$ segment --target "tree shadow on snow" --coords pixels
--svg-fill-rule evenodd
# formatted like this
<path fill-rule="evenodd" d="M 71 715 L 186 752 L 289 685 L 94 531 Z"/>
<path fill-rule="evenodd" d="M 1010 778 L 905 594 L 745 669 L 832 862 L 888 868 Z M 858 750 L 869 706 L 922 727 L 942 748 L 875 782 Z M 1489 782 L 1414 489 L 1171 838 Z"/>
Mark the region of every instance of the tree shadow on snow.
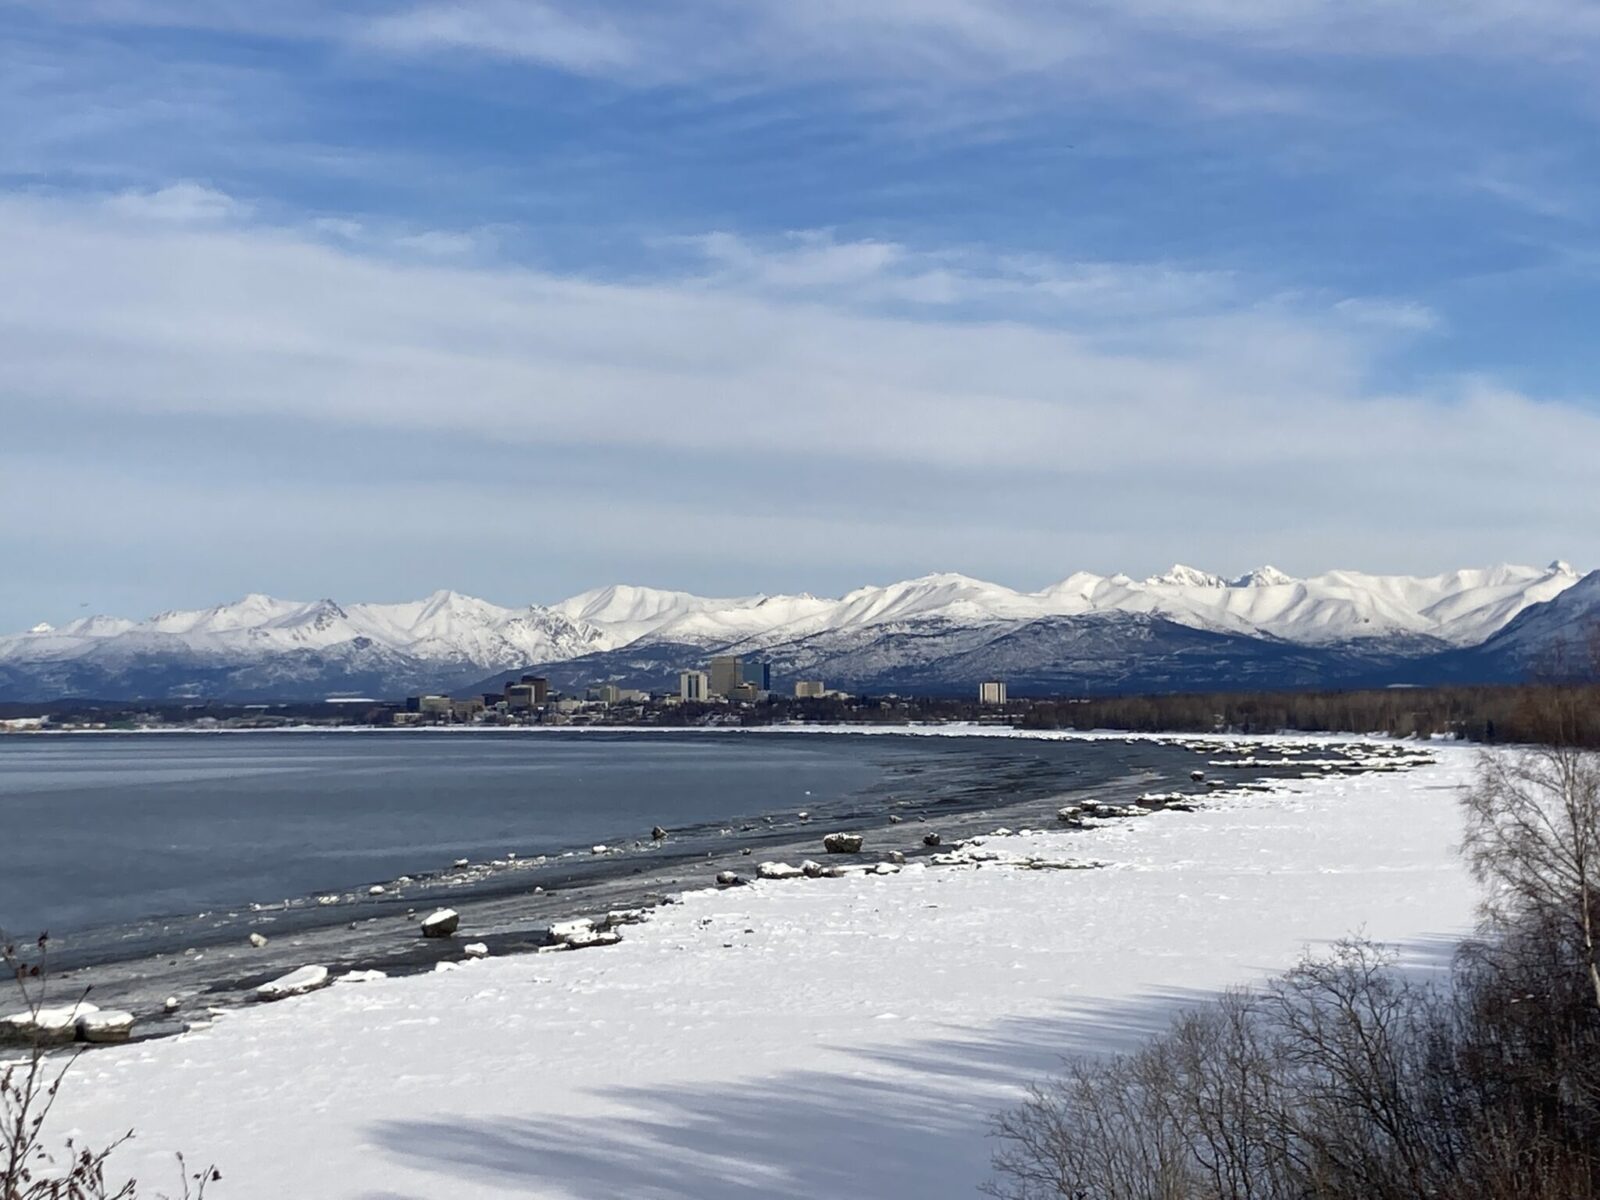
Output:
<path fill-rule="evenodd" d="M 1128 1051 L 1167 1027 L 1177 1012 L 1215 998 L 1215 992 L 1175 988 L 1154 990 L 1136 999 L 1080 1000 L 1052 1016 L 1000 1019 L 984 1027 L 956 1029 L 919 1041 L 847 1048 L 851 1062 L 828 1069 L 795 1069 L 767 1077 L 719 1084 L 597 1087 L 592 1095 L 627 1112 L 603 1117 L 454 1116 L 383 1122 L 373 1130 L 373 1142 L 410 1168 L 434 1171 L 449 1184 L 442 1194 L 469 1195 L 473 1186 L 604 1200 L 728 1200 L 758 1196 L 795 1200 L 852 1195 L 886 1199 L 972 1196 L 989 1171 L 988 1119 L 1018 1099 L 1025 1084 L 1053 1073 L 1068 1056 Z M 1431 972 L 1447 961 L 1456 939 L 1439 937 L 1406 945 L 1407 966 Z"/>

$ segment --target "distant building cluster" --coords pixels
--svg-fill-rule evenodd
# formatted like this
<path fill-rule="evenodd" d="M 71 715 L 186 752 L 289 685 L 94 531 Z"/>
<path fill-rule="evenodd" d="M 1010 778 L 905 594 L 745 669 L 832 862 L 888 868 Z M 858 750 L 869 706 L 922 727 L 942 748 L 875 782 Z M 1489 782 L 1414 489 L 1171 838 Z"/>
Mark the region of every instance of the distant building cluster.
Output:
<path fill-rule="evenodd" d="M 771 697 L 771 667 L 767 661 L 752 659 L 747 661 L 739 656 L 723 655 L 712 657 L 706 669 L 691 669 L 680 672 L 678 698 L 680 702 L 706 703 L 718 701 L 756 703 Z"/>
<path fill-rule="evenodd" d="M 679 671 L 677 692 L 651 692 L 606 682 L 585 687 L 580 695 L 567 695 L 554 689 L 547 677 L 529 674 L 505 681 L 500 691 L 467 698 L 429 693 L 411 697 L 390 716 L 394 724 L 524 724 L 627 723 L 631 720 L 660 718 L 664 711 L 685 705 L 710 706 L 758 705 L 773 699 L 771 664 L 764 660 L 733 655 L 716 655 L 702 667 Z M 853 701 L 849 692 L 832 689 L 821 679 L 796 679 L 792 686 L 795 700 Z M 1005 681 L 990 680 L 979 684 L 978 698 L 981 705 L 1003 707 L 1009 703 Z"/>

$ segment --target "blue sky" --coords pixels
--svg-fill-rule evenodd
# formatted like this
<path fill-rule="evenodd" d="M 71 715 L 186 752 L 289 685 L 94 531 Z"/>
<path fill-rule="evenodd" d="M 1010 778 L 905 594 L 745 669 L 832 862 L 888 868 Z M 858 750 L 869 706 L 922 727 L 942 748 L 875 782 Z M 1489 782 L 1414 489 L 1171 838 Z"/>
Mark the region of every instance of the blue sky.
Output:
<path fill-rule="evenodd" d="M 1565 0 L 1396 6 L 1363 0 L 1135 0 L 1067 6 L 1035 0 L 694 0 L 648 5 L 554 0 L 262 5 L 222 0 L 0 1 L 0 629 L 106 610 L 136 615 L 256 592 L 394 600 L 446 586 L 520 604 L 621 580 L 711 592 L 827 591 L 944 569 L 1035 587 L 1079 569 L 1149 573 L 1176 559 L 1231 573 L 1268 561 L 1300 574 L 1343 566 L 1422 573 L 1489 561 L 1600 560 L 1600 336 L 1600 12 Z"/>

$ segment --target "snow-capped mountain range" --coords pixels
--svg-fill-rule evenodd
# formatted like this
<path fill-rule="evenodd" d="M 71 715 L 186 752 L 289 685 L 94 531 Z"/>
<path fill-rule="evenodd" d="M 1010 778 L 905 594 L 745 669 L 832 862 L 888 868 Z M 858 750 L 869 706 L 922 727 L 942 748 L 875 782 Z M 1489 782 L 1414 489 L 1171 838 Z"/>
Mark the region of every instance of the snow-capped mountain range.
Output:
<path fill-rule="evenodd" d="M 1339 571 L 1297 579 L 1268 566 L 1232 580 L 1180 565 L 1144 580 L 1079 572 L 1036 592 L 1026 592 L 956 574 L 937 574 L 829 598 L 802 594 L 717 599 L 632 585 L 598 588 L 552 605 L 509 608 L 444 590 L 410 603 L 341 605 L 328 599 L 300 603 L 257 594 L 206 610 L 166 612 L 142 621 L 99 615 L 0 638 L 0 698 L 211 696 L 295 699 L 352 691 L 390 696 L 421 689 L 462 689 L 491 674 L 564 663 L 597 679 L 635 678 L 658 684 L 677 668 L 721 650 L 762 654 L 782 672 L 805 672 L 859 688 L 884 682 L 952 688 L 969 678 L 1001 672 L 1094 690 L 1120 686 L 1188 686 L 1187 676 L 1164 673 L 1167 659 L 1218 672 L 1217 686 L 1262 680 L 1237 664 L 1248 659 L 1271 676 L 1297 663 L 1284 683 L 1339 677 L 1341 669 L 1417 661 L 1487 644 L 1530 608 L 1540 615 L 1536 630 L 1562 621 L 1550 604 L 1583 578 L 1564 562 L 1541 568 L 1502 566 L 1418 578 Z"/>

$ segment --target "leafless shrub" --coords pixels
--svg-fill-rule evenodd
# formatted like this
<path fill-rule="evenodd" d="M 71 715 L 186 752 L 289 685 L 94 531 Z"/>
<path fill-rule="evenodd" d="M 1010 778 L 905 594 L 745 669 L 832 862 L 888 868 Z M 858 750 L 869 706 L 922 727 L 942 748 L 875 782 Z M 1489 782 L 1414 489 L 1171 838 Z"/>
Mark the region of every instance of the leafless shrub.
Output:
<path fill-rule="evenodd" d="M 46 1142 L 46 1124 L 65 1082 L 82 1051 L 80 1047 L 52 1054 L 54 1046 L 38 1020 L 50 997 L 47 935 L 37 938 L 35 959 L 28 963 L 16 945 L 1 938 L 0 962 L 13 980 L 25 1011 L 33 1021 L 19 1060 L 5 1063 L 6 1048 L 0 1045 L 0 1199 L 1 1200 L 138 1200 L 137 1181 L 114 1184 L 107 1180 L 107 1161 L 134 1136 L 131 1130 L 102 1146 L 86 1146 L 69 1137 L 55 1150 Z M 181 1190 L 178 1200 L 203 1200 L 208 1185 L 221 1177 L 214 1167 L 191 1172 L 181 1153 L 177 1159 Z M 85 998 L 79 995 L 68 1005 L 73 1008 Z"/>
<path fill-rule="evenodd" d="M 1168 1032 L 1129 1056 L 1074 1061 L 1060 1079 L 1035 1087 L 1025 1104 L 997 1118 L 992 1195 L 1009 1200 L 1587 1200 L 1600 1199 L 1600 906 L 1600 757 L 1562 738 L 1582 715 L 1554 705 L 1541 712 L 1551 745 L 1486 757 L 1463 801 L 1467 822 L 1464 856 L 1487 890 L 1481 936 L 1459 948 L 1447 987 L 1419 985 L 1370 942 L 1346 941 L 1328 959 L 1309 959 L 1267 987 L 1182 1015 Z"/>

